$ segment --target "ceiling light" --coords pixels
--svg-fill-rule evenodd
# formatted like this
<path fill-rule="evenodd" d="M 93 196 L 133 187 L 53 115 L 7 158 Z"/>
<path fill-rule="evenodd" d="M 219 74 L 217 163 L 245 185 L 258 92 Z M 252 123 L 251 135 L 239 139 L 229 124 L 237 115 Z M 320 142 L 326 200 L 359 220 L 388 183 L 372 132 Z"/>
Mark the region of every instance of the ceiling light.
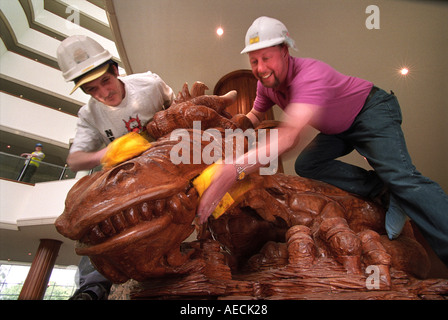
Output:
<path fill-rule="evenodd" d="M 404 76 L 408 75 L 409 71 L 409 69 L 405 67 L 404 67 L 399 70 L 399 71 L 402 76 Z"/>
<path fill-rule="evenodd" d="M 224 31 L 220 26 L 216 31 L 216 32 L 218 36 L 222 36 L 224 32 Z"/>

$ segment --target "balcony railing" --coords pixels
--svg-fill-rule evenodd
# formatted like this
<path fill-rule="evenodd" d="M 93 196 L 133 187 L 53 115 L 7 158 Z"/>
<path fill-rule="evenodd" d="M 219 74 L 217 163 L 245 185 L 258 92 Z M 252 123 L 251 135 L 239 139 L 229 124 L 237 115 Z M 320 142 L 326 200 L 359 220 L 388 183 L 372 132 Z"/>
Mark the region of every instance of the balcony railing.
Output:
<path fill-rule="evenodd" d="M 70 170 L 68 166 L 60 166 L 48 163 L 42 161 L 30 179 L 26 179 L 25 171 L 29 165 L 29 160 L 25 158 L 1 152 L 0 153 L 0 177 L 12 180 L 34 183 L 70 179 L 75 178 L 76 173 Z"/>

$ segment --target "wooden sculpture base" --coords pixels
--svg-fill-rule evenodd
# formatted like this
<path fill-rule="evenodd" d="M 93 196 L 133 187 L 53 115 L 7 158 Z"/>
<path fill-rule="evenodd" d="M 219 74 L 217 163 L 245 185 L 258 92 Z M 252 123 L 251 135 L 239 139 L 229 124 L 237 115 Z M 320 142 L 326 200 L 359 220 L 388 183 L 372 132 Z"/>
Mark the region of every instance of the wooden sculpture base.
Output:
<path fill-rule="evenodd" d="M 335 264 L 334 260 L 326 258 L 320 258 L 311 265 L 290 264 L 284 261 L 278 261 L 278 264 L 262 265 L 256 271 L 233 274 L 224 262 L 223 256 L 215 250 L 219 244 L 214 244 L 209 242 L 206 249 L 200 253 L 202 257 L 195 260 L 195 265 L 190 266 L 191 273 L 169 277 L 167 276 L 143 282 L 134 282 L 130 289 L 130 296 L 132 300 L 147 299 L 161 300 L 178 299 L 200 299 L 219 300 L 229 299 L 236 300 L 240 299 L 247 300 L 259 299 L 268 300 L 422 300 L 441 300 L 448 299 L 448 279 L 433 279 L 419 280 L 401 271 L 391 270 L 391 285 L 385 285 L 384 280 L 379 277 L 379 282 L 375 284 L 374 269 L 371 274 L 349 274 L 342 266 Z"/>

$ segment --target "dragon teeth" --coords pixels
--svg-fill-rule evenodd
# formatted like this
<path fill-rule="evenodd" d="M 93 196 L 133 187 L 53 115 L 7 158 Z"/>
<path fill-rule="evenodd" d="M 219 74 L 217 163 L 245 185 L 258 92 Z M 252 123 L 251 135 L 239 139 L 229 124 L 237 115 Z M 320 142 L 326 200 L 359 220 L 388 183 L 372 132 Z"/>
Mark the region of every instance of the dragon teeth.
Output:
<path fill-rule="evenodd" d="M 132 207 L 126 210 L 126 212 L 125 217 L 126 215 L 126 220 L 128 221 L 131 226 L 137 225 L 138 224 L 140 220 L 138 216 L 138 210 Z"/>
<path fill-rule="evenodd" d="M 110 218 L 114 226 L 118 233 L 122 231 L 127 228 L 127 225 L 126 220 L 122 212 L 119 213 L 115 215 Z"/>
<path fill-rule="evenodd" d="M 159 199 L 161 200 L 156 200 L 155 203 L 154 214 L 157 216 L 161 216 L 165 210 L 166 200 L 164 199 Z"/>
<path fill-rule="evenodd" d="M 177 195 L 172 197 L 171 198 L 168 203 L 168 206 L 171 210 L 171 212 L 176 212 L 176 213 L 181 211 L 182 209 L 182 205 L 180 200 L 178 196 Z"/>
<path fill-rule="evenodd" d="M 108 238 L 117 234 L 140 223 L 140 221 L 149 221 L 156 217 L 162 216 L 168 210 L 173 213 L 177 212 L 181 213 L 183 209 L 191 210 L 194 206 L 197 195 L 189 192 L 188 195 L 182 192 L 168 199 L 159 199 L 149 203 L 144 202 L 117 213 L 94 226 L 80 241 L 87 244 L 97 244 L 104 241 Z"/>
<path fill-rule="evenodd" d="M 152 213 L 149 207 L 148 203 L 144 202 L 146 203 L 143 203 L 140 209 L 141 209 L 141 213 L 144 220 L 150 220 L 152 217 Z"/>
<path fill-rule="evenodd" d="M 116 231 L 110 219 L 107 219 L 105 220 L 99 224 L 99 227 L 104 234 L 108 236 L 116 233 Z"/>
<path fill-rule="evenodd" d="M 141 221 L 150 221 L 153 217 L 153 213 L 148 203 L 145 202 L 140 205 L 126 209 L 104 220 L 92 228 L 88 234 L 81 239 L 81 242 L 91 244 L 96 244 L 102 242 L 108 237 L 110 237 L 138 224 Z M 162 213 L 165 207 L 165 203 L 164 200 L 159 202 L 160 215 Z M 156 207 L 157 209 L 157 202 Z"/>
<path fill-rule="evenodd" d="M 98 225 L 96 225 L 91 231 L 89 236 L 89 240 L 93 243 L 97 243 L 102 241 L 105 237 L 105 236 L 100 229 Z"/>

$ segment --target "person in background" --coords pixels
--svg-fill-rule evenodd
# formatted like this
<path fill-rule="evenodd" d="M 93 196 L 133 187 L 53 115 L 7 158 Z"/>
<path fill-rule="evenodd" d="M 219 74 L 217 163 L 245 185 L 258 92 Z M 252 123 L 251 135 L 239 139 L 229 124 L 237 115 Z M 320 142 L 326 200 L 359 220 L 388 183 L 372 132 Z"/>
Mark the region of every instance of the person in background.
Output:
<path fill-rule="evenodd" d="M 390 240 L 398 237 L 408 217 L 412 219 L 441 260 L 448 266 L 448 196 L 437 183 L 423 176 L 413 165 L 407 149 L 401 126 L 402 119 L 400 107 L 396 97 L 375 86 L 371 82 L 358 78 L 341 74 L 325 63 L 317 60 L 290 56 L 288 47 L 295 48 L 295 43 L 282 21 L 267 17 L 260 17 L 254 21 L 246 33 L 244 53 L 248 53 L 249 61 L 254 75 L 258 80 L 256 97 L 253 107 L 247 116 L 256 127 L 263 118 L 265 112 L 276 104 L 284 111 L 284 119 L 278 129 L 278 140 L 261 145 L 245 154 L 242 162 L 240 158 L 234 162 L 243 164 L 222 164 L 218 173 L 202 196 L 197 213 L 201 222 L 205 222 L 224 195 L 243 173 L 252 173 L 260 167 L 260 163 L 251 164 L 246 159 L 253 159 L 253 153 L 270 154 L 270 143 L 277 144 L 278 156 L 292 148 L 296 143 L 303 128 L 308 124 L 321 132 L 314 139 L 301 153 L 296 160 L 295 169 L 300 176 L 323 181 L 350 192 L 372 199 L 377 199 L 387 190 L 391 198 L 386 205 L 386 230 Z M 355 150 L 365 157 L 374 170 L 368 170 L 336 160 Z"/>
<path fill-rule="evenodd" d="M 86 36 L 76 35 L 69 37 L 62 41 L 57 51 L 58 63 L 64 78 L 67 82 L 73 81 L 75 85 L 71 93 L 80 88 L 91 97 L 86 105 L 79 110 L 76 134 L 67 159 L 67 163 L 72 171 L 87 170 L 97 167 L 108 150 L 108 146 L 113 140 L 131 132 L 136 132 L 145 135 L 145 126 L 153 117 L 155 113 L 170 106 L 175 97 L 173 90 L 156 74 L 148 72 L 119 77 L 118 64 L 112 59 L 112 55 L 97 42 Z M 80 287 L 73 296 L 72 300 L 99 299 L 106 299 L 110 291 L 111 283 L 92 267 L 88 258 L 84 256 L 79 266 L 80 272 Z"/>
<path fill-rule="evenodd" d="M 27 182 L 31 182 L 31 180 L 36 171 L 39 167 L 41 162 L 45 157 L 45 155 L 43 151 L 43 146 L 40 142 L 35 145 L 35 149 L 36 150 L 31 153 L 23 153 L 22 152 L 21 157 L 26 157 L 27 159 L 24 167 L 18 178 L 19 181 Z"/>

